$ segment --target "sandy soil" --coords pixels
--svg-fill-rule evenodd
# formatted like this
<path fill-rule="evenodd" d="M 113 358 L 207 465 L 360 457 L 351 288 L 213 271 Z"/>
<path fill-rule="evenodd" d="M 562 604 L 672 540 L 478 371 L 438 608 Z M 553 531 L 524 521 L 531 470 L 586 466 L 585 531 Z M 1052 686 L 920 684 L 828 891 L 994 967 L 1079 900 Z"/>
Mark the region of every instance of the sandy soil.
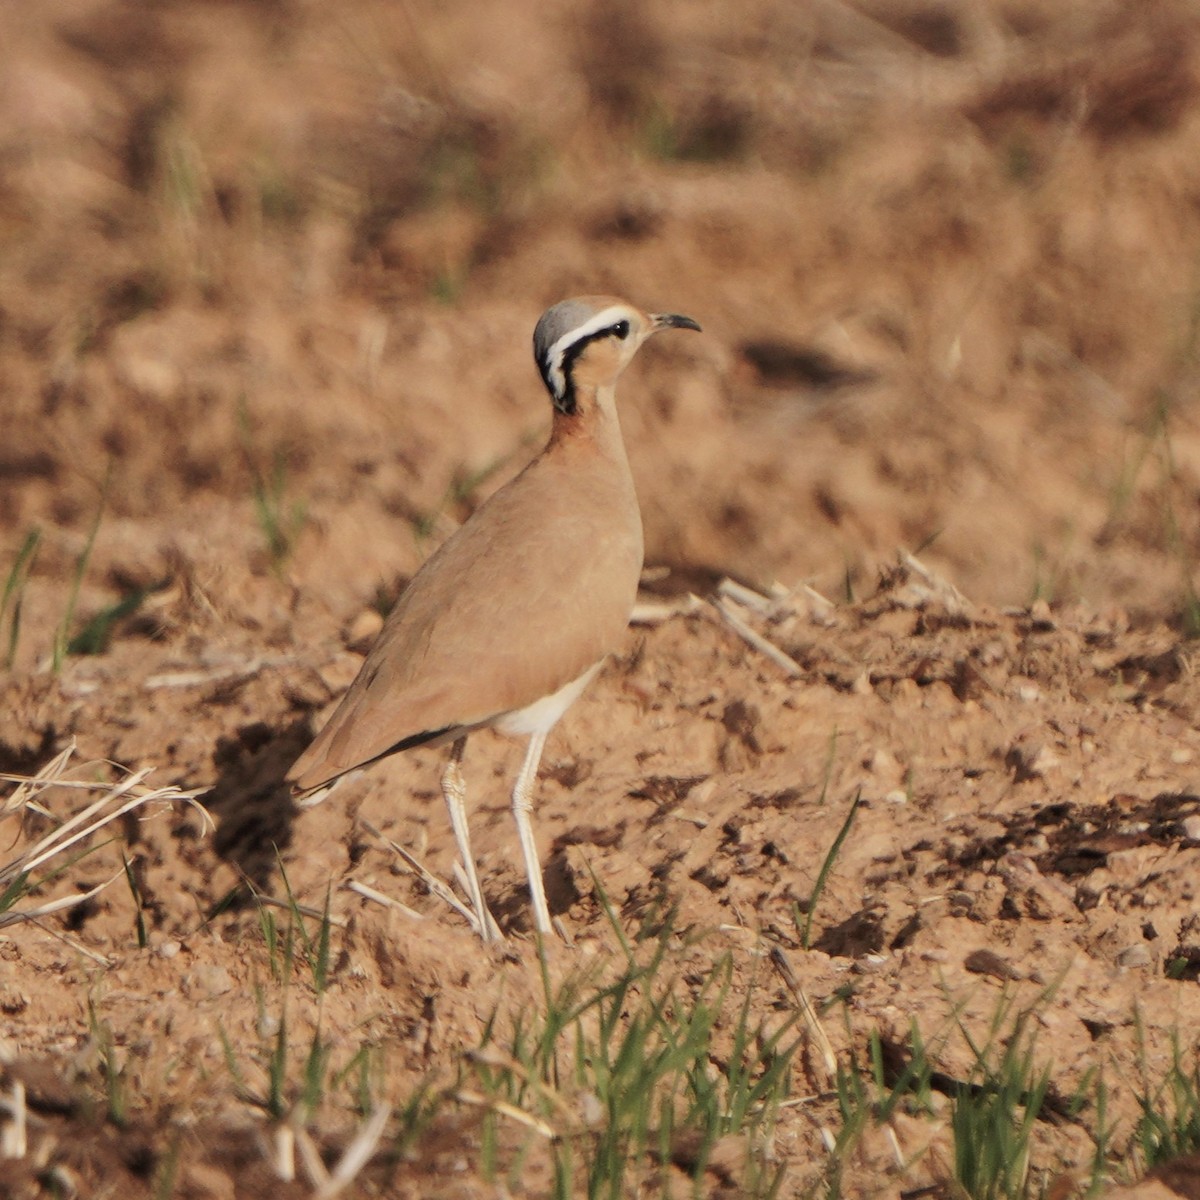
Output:
<path fill-rule="evenodd" d="M 999 1012 L 1030 1011 L 1060 1109 L 1104 1075 L 1114 1180 L 1134 1178 L 1135 1081 L 1167 1069 L 1174 1035 L 1193 1053 L 1200 1014 L 1200 685 L 1194 673 L 1200 509 L 1196 323 L 1200 250 L 1200 21 L 1188 4 L 885 1 L 717 4 L 222 3 L 52 0 L 0 10 L 0 580 L 36 528 L 10 670 L 0 676 L 0 771 L 33 773 L 73 739 L 80 778 L 153 766 L 153 781 L 204 790 L 214 835 L 188 810 L 159 811 L 76 863 L 37 900 L 103 883 L 130 857 L 149 945 L 138 948 L 134 894 L 122 881 L 65 916 L 0 934 L 5 1085 L 24 1080 L 31 1110 L 30 1152 L 0 1163 L 4 1194 L 163 1195 L 164 1163 L 180 1197 L 311 1195 L 308 1182 L 277 1179 L 264 1116 L 239 1098 L 221 1036 L 256 1062 L 282 998 L 250 891 L 330 908 L 338 920 L 329 988 L 287 991 L 298 1063 L 317 1023 L 341 1064 L 367 1041 L 381 1056 L 377 1095 L 401 1106 L 425 1080 L 450 1080 L 494 1013 L 540 1004 L 541 984 L 506 795 L 521 749 L 487 733 L 472 739 L 466 763 L 483 886 L 509 940 L 492 953 L 369 830 L 410 848 L 442 880 L 455 855 L 438 786 L 441 751 L 417 751 L 383 762 L 300 813 L 280 779 L 362 662 L 379 611 L 440 541 L 540 447 L 550 416 L 528 350 L 536 316 L 564 295 L 605 290 L 699 318 L 706 334 L 650 345 L 622 382 L 622 417 L 646 522 L 648 618 L 550 738 L 535 817 L 552 907 L 573 941 L 547 950 L 553 979 L 618 952 L 595 880 L 631 934 L 675 910 L 682 979 L 732 954 L 735 991 L 768 1023 L 796 1006 L 764 951 L 782 949 L 838 1054 L 862 1053 L 872 1031 L 902 1060 L 916 1018 L 948 1077 L 970 1072 L 966 1031 L 982 1037 Z M 374 1162 L 353 1185 L 362 1195 L 489 1197 L 477 1112 L 449 1104 L 403 1157 Z M 863 1138 L 839 1183 L 845 1194 L 892 1196 L 949 1187 L 945 1123 L 898 1121 Z M 774 1142 L 788 1197 L 825 1187 L 836 1106 L 814 1045 L 806 1046 Z M 1073 1114 L 1036 1130 L 1038 1179 L 1087 1180 L 1095 1125 Z M 740 615 L 795 662 L 790 673 L 734 633 L 707 597 L 728 576 L 775 600 Z M 126 598 L 94 652 L 50 668 L 50 647 Z M 311 1128 L 332 1158 L 360 1120 L 340 1091 Z M 861 802 L 802 945 L 798 926 L 854 797 Z M 105 1120 L 104 1047 L 131 1097 L 124 1126 Z M 527 1148 L 519 1194 L 551 1194 L 545 1151 Z M 415 918 L 346 890 L 356 880 L 415 909 Z M 737 1195 L 737 1174 L 700 1180 L 700 1194 Z M 43 798 L 59 814 L 78 801 L 62 790 Z M 30 817 L 10 853 L 45 828 Z"/>

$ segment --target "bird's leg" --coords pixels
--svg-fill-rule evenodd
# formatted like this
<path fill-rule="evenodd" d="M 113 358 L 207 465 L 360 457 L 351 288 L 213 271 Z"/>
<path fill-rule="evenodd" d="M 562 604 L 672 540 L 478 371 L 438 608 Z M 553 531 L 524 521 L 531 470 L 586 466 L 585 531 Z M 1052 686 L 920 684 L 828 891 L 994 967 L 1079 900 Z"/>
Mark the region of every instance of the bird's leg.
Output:
<path fill-rule="evenodd" d="M 542 879 L 542 874 L 531 823 L 532 793 L 546 738 L 546 732 L 535 732 L 530 739 L 525 758 L 517 778 L 512 797 L 512 807 L 525 860 L 531 901 L 537 930 L 544 935 L 550 934 L 552 930 Z"/>
<path fill-rule="evenodd" d="M 442 786 L 455 838 L 467 877 L 470 900 L 476 915 L 482 940 L 488 942 L 498 935 L 498 930 L 484 900 L 471 847 L 465 807 L 465 785 L 461 767 L 467 738 L 463 735 L 454 742 L 442 778 Z"/>

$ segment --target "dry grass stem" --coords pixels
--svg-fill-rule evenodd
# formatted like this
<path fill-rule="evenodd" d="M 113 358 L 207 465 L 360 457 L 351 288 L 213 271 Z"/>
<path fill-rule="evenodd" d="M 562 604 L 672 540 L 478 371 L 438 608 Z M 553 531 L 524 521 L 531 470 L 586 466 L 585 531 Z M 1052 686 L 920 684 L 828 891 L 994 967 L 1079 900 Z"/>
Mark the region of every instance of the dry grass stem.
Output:
<path fill-rule="evenodd" d="M 26 1092 L 24 1083 L 19 1080 L 14 1080 L 8 1097 L 0 1099 L 0 1109 L 7 1118 L 0 1132 L 0 1157 L 10 1159 L 19 1159 L 24 1157 L 27 1151 L 27 1121 Z"/>
<path fill-rule="evenodd" d="M 643 602 L 635 605 L 630 618 L 631 624 L 646 626 L 657 626 L 675 617 L 692 613 L 702 606 L 702 600 L 690 593 L 684 597 L 670 602 Z"/>
<path fill-rule="evenodd" d="M 92 950 L 76 939 L 71 937 L 59 930 L 49 927 L 37 918 L 29 918 L 29 922 L 44 933 L 50 938 L 69 946 L 74 953 L 104 967 L 112 967 L 114 959 Z"/>
<path fill-rule="evenodd" d="M 572 1106 L 562 1095 L 542 1081 L 522 1063 L 511 1055 L 505 1053 L 493 1044 L 476 1050 L 468 1050 L 463 1057 L 471 1063 L 499 1070 L 517 1078 L 547 1100 L 569 1121 L 573 1118 Z"/>
<path fill-rule="evenodd" d="M 723 577 L 716 588 L 718 596 L 728 598 L 744 608 L 750 609 L 766 616 L 777 607 L 777 601 L 728 577 Z"/>
<path fill-rule="evenodd" d="M 338 917 L 321 909 L 288 900 L 282 900 L 262 893 L 252 888 L 256 902 L 271 907 L 299 914 L 319 921 L 327 919 L 331 926 L 338 928 L 345 928 L 347 924 L 346 919 Z"/>
<path fill-rule="evenodd" d="M 472 928 L 478 932 L 478 920 L 475 914 L 465 905 L 461 903 L 448 886 L 430 872 L 413 854 L 400 844 L 389 838 L 367 821 L 363 819 L 362 826 L 367 832 L 387 845 L 425 884 L 432 894 L 439 898 L 470 923 Z"/>
<path fill-rule="evenodd" d="M 834 603 L 810 586 L 804 584 L 796 594 L 805 600 L 809 620 L 815 624 L 822 625 L 829 625 L 833 623 L 835 610 Z"/>
<path fill-rule="evenodd" d="M 367 885 L 355 880 L 345 881 L 344 888 L 380 905 L 403 912 L 407 916 L 417 920 L 424 920 L 424 915 L 399 901 Z"/>
<path fill-rule="evenodd" d="M 749 626 L 746 622 L 719 599 L 714 599 L 709 602 L 727 625 L 749 645 L 781 668 L 789 677 L 798 678 L 803 676 L 803 670 L 797 662 L 776 646 Z"/>
<path fill-rule="evenodd" d="M 463 892 L 469 894 L 469 882 L 463 864 L 456 859 L 453 869 L 455 878 Z M 485 907 L 485 919 L 487 923 L 492 940 L 503 941 L 504 937 L 492 915 Z M 472 928 L 478 930 L 478 920 L 472 922 Z"/>
<path fill-rule="evenodd" d="M 272 1165 L 278 1179 L 283 1182 L 292 1182 L 295 1178 L 295 1165 L 296 1131 L 290 1124 L 279 1124 L 274 1131 Z"/>
<path fill-rule="evenodd" d="M 201 815 L 203 834 L 213 827 L 211 817 L 196 798 L 201 790 L 185 791 L 173 785 L 156 788 L 143 787 L 143 782 L 154 768 L 143 768 L 115 784 L 65 779 L 62 775 L 76 746 L 73 742 L 50 762 L 40 775 L 32 776 L 0 774 L 0 780 L 18 784 L 4 805 L 3 814 L 8 816 L 29 811 L 35 797 L 51 788 L 98 791 L 101 795 L 0 868 L 0 889 L 11 888 L 21 879 L 132 811 L 154 802 L 167 804 L 186 803 Z M 82 903 L 104 889 L 124 872 L 117 872 L 112 878 L 83 894 L 62 898 L 32 909 L 0 915 L 0 927 L 24 920 L 32 920 Z M 36 811 L 40 814 L 48 811 L 38 805 Z"/>
<path fill-rule="evenodd" d="M 317 1200 L 331 1200 L 352 1183 L 377 1150 L 392 1112 L 390 1106 L 382 1106 L 374 1111 L 362 1125 L 339 1159 L 332 1172 L 328 1174 L 324 1182 L 316 1191 Z"/>
<path fill-rule="evenodd" d="M 922 604 L 932 600 L 944 607 L 947 612 L 956 615 L 969 615 L 973 607 L 968 599 L 950 582 L 929 568 L 912 554 L 900 549 L 897 554 L 899 564 L 909 573 L 909 586 L 915 594 L 915 600 Z"/>
<path fill-rule="evenodd" d="M 815 1011 L 802 988 L 788 959 L 780 947 L 772 946 L 770 953 L 770 958 L 800 1010 L 811 1037 L 818 1050 L 825 1075 L 823 1083 L 827 1085 L 834 1079 L 837 1067 L 836 1055 Z"/>
<path fill-rule="evenodd" d="M 448 1094 L 450 1098 L 460 1103 L 484 1109 L 506 1117 L 533 1130 L 548 1140 L 553 1140 L 559 1136 L 557 1131 L 545 1121 L 506 1102 L 474 1091 L 463 1089 L 457 1089 Z"/>
<path fill-rule="evenodd" d="M 299 1152 L 300 1164 L 315 1195 L 325 1195 L 325 1188 L 330 1184 L 330 1175 L 312 1139 L 302 1126 L 297 1126 L 292 1129 L 296 1147 Z"/>
<path fill-rule="evenodd" d="M 68 746 L 50 761 L 39 776 L 29 778 L 25 777 L 0 774 L 0 779 L 19 784 L 0 806 L 0 818 L 20 812 L 24 812 L 33 807 L 34 796 L 60 782 L 60 777 L 75 749 L 75 742 L 73 738 Z M 35 808 L 40 814 L 48 815 L 47 810 L 40 808 Z"/>
<path fill-rule="evenodd" d="M 286 666 L 295 661 L 295 656 L 274 656 L 270 657 L 257 657 L 245 662 L 202 670 L 161 672 L 147 677 L 142 685 L 145 690 L 174 689 L 207 686 L 217 683 L 251 679 L 265 668 L 275 668 Z"/>
<path fill-rule="evenodd" d="M 51 901 L 37 907 L 14 912 L 0 913 L 0 929 L 24 921 L 34 921 L 86 902 L 100 893 L 125 874 L 123 868 L 108 879 L 85 892 Z"/>

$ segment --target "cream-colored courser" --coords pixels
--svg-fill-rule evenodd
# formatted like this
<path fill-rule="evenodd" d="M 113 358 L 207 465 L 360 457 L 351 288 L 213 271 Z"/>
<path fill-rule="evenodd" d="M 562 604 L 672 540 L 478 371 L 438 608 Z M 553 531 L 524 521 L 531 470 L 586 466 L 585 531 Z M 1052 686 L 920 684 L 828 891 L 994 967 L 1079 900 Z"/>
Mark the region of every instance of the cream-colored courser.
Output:
<path fill-rule="evenodd" d="M 665 328 L 700 329 L 694 319 L 674 314 L 648 314 L 614 297 L 590 296 L 560 302 L 543 314 L 534 331 L 534 356 L 554 406 L 553 430 L 544 451 L 512 481 L 497 492 L 427 561 L 402 594 L 352 685 L 324 728 L 288 773 L 296 794 L 312 793 L 380 757 L 415 746 L 454 743 L 442 783 L 481 935 L 488 941 L 495 926 L 484 902 L 469 841 L 461 764 L 467 735 L 483 726 L 531 740 L 511 797 L 538 931 L 552 930 L 531 823 L 531 794 L 547 734 L 619 643 L 634 605 L 644 553 L 640 514 L 614 401 L 616 380 L 646 339 Z"/>

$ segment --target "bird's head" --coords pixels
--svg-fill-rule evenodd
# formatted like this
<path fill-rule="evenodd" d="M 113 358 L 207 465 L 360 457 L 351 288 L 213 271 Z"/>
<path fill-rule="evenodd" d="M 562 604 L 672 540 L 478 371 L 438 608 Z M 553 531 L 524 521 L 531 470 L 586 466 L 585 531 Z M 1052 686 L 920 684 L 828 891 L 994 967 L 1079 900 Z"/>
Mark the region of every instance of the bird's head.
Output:
<path fill-rule="evenodd" d="M 577 388 L 610 388 L 645 340 L 657 332 L 669 328 L 700 330 L 699 324 L 691 318 L 677 314 L 647 313 L 617 298 L 606 296 L 587 296 L 562 301 L 546 311 L 537 323 L 533 339 L 534 357 L 557 412 L 570 416 L 576 411 Z"/>

